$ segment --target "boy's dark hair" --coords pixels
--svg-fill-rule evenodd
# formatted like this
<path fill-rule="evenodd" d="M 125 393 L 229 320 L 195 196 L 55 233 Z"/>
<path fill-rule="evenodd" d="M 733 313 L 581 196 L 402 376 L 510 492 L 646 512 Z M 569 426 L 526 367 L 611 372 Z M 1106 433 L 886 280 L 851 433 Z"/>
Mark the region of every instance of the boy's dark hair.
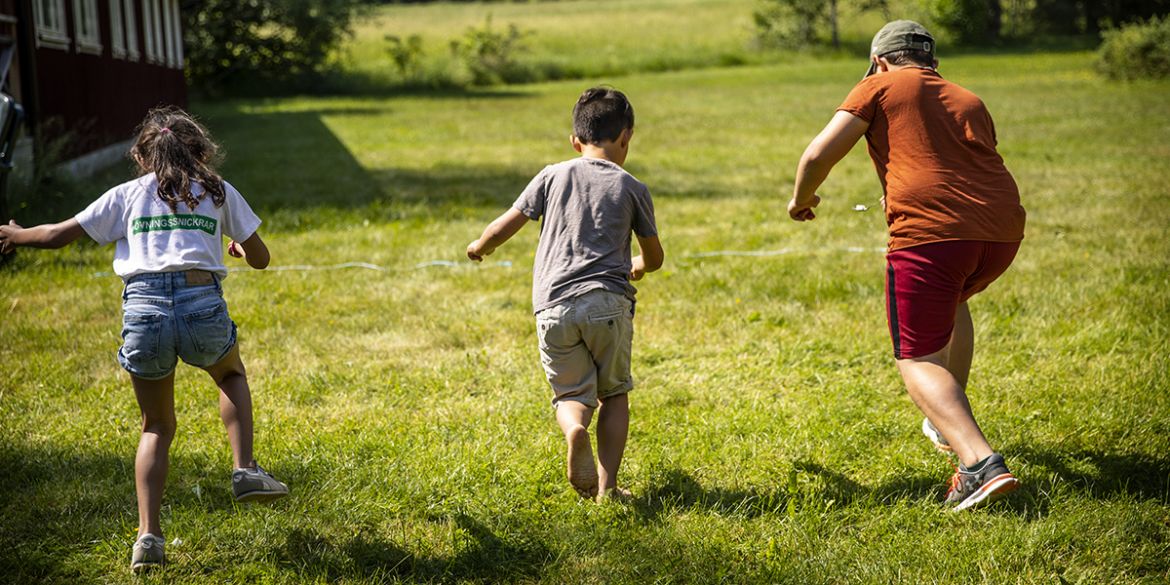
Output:
<path fill-rule="evenodd" d="M 192 211 L 197 207 L 201 198 L 192 195 L 192 181 L 202 184 L 204 195 L 210 195 L 213 203 L 217 207 L 224 205 L 225 197 L 223 179 L 213 170 L 213 165 L 218 162 L 219 147 L 211 138 L 207 130 L 182 109 L 171 105 L 152 109 L 138 128 L 138 135 L 130 152 L 144 174 L 152 172 L 156 174 L 158 185 L 158 197 L 177 213 L 178 202 L 185 203 Z"/>
<path fill-rule="evenodd" d="M 906 66 L 934 67 L 934 57 L 929 52 L 917 49 L 902 49 L 881 55 L 881 57 L 887 60 L 891 65 Z"/>
<path fill-rule="evenodd" d="M 634 127 L 634 111 L 625 95 L 616 89 L 604 87 L 594 87 L 583 92 L 573 110 L 573 131 L 579 140 L 588 144 L 596 144 L 617 139 L 625 129 Z"/>

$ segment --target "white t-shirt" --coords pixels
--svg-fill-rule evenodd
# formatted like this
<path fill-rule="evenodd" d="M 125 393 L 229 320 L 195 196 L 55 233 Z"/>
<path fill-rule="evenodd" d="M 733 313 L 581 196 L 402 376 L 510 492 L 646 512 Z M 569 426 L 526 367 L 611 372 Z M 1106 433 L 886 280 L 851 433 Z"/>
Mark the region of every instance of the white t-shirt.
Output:
<path fill-rule="evenodd" d="M 153 173 L 124 183 L 109 190 L 75 217 L 87 234 L 101 245 L 116 241 L 113 271 L 125 280 L 137 274 L 171 272 L 198 269 L 218 273 L 223 279 L 228 273 L 223 261 L 223 236 L 241 242 L 254 235 L 261 222 L 238 191 L 224 180 L 225 202 L 220 208 L 215 207 L 210 196 L 203 197 L 194 211 L 180 201 L 175 212 L 157 196 L 158 183 Z M 203 193 L 202 185 L 192 183 L 192 192 L 197 198 Z"/>

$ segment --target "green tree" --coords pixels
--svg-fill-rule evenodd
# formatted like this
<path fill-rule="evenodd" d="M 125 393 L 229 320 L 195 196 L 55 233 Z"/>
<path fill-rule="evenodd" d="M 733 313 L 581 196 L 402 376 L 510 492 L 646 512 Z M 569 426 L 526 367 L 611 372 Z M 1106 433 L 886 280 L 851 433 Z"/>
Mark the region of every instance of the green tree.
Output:
<path fill-rule="evenodd" d="M 838 16 L 838 0 L 764 0 L 760 8 L 752 14 L 756 27 L 756 43 L 765 48 L 804 48 L 822 42 L 822 36 L 828 36 L 830 44 L 835 48 L 839 47 Z"/>
<path fill-rule="evenodd" d="M 183 5 L 184 25 L 188 77 L 194 87 L 211 92 L 219 92 L 236 85 L 305 87 L 314 82 L 327 67 L 330 57 L 343 39 L 351 33 L 352 17 L 362 2 L 358 0 L 186 0 Z"/>
<path fill-rule="evenodd" d="M 929 6 L 932 19 L 938 26 L 951 34 L 955 41 L 961 44 L 977 45 L 1000 40 L 1003 14 L 1002 6 L 999 0 L 930 0 Z"/>

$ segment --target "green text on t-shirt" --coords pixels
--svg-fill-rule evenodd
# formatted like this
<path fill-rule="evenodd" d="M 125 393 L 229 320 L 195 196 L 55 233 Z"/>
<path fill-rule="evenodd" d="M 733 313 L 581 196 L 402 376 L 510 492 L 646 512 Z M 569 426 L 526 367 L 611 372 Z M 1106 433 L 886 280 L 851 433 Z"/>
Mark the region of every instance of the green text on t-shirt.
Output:
<path fill-rule="evenodd" d="M 184 230 L 200 230 L 214 236 L 216 232 L 217 222 L 215 218 L 192 214 L 175 214 L 137 218 L 132 221 L 132 234 L 155 231 Z"/>

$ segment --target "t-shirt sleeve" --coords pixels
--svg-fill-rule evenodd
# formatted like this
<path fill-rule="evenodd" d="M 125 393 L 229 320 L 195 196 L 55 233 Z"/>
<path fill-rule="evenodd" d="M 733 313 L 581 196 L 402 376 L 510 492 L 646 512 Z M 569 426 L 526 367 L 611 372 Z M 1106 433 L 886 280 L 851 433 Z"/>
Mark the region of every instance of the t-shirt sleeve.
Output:
<path fill-rule="evenodd" d="M 222 233 L 235 241 L 242 242 L 255 234 L 261 223 L 260 219 L 252 210 L 242 195 L 228 182 L 224 181 L 225 198 Z"/>
<path fill-rule="evenodd" d="M 126 237 L 126 205 L 125 194 L 116 187 L 108 191 L 75 216 L 75 218 L 87 234 L 99 244 L 107 244 Z"/>
<path fill-rule="evenodd" d="M 649 237 L 658 235 L 653 204 L 648 188 L 643 185 L 639 185 L 640 188 L 635 190 L 634 194 L 635 212 L 633 222 L 633 230 L 636 235 L 640 237 Z"/>
<path fill-rule="evenodd" d="M 868 122 L 873 122 L 876 113 L 877 103 L 877 85 L 873 83 L 867 83 L 871 77 L 857 84 L 851 91 L 837 110 L 847 112 Z"/>
<path fill-rule="evenodd" d="M 533 221 L 539 220 L 544 213 L 547 194 L 547 177 L 549 166 L 545 168 L 533 178 L 512 206 Z"/>
<path fill-rule="evenodd" d="M 984 107 L 982 111 L 989 129 L 992 147 L 998 146 L 998 140 L 993 118 L 991 116 L 989 111 Z"/>

